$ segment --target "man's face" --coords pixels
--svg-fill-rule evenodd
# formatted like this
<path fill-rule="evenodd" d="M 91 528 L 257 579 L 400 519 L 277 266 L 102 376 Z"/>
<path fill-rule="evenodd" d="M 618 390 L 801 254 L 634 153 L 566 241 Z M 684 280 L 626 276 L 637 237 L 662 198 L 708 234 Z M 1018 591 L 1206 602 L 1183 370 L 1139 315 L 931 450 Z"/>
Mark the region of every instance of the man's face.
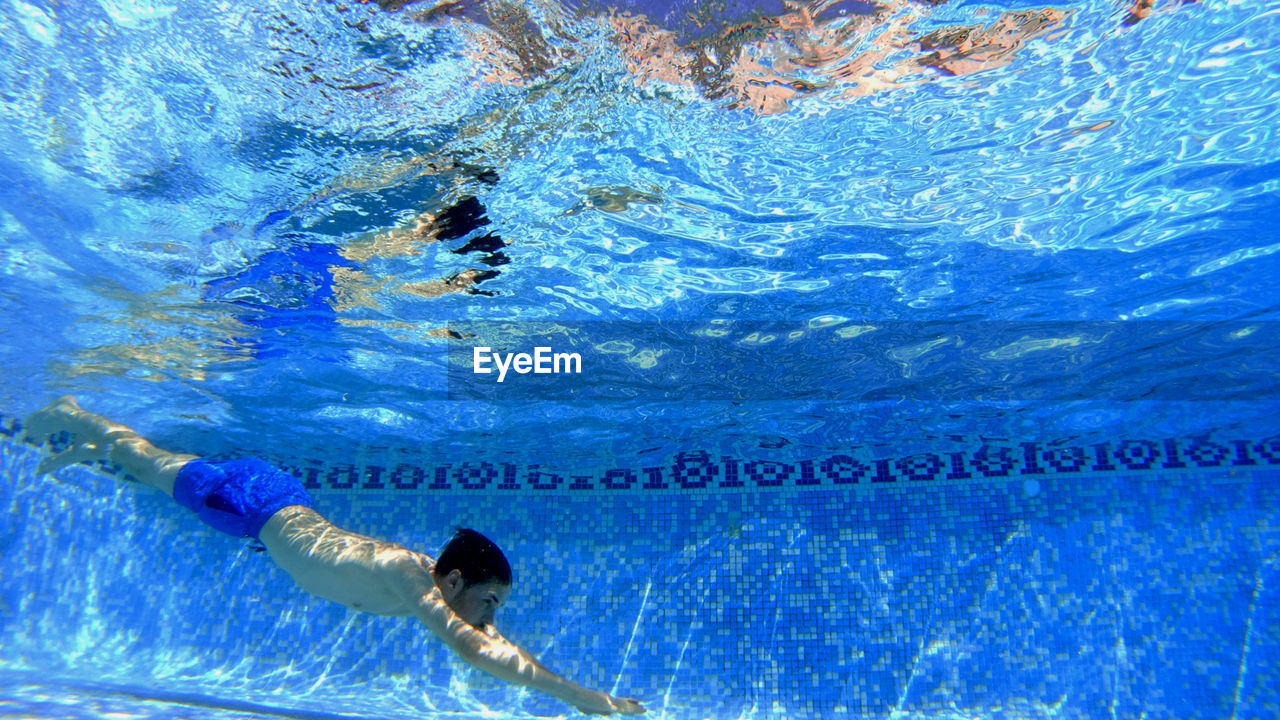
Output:
<path fill-rule="evenodd" d="M 505 603 L 511 592 L 511 586 L 496 580 L 464 587 L 461 577 L 455 571 L 443 582 L 442 593 L 450 608 L 463 620 L 478 628 L 493 624 L 496 612 Z"/>

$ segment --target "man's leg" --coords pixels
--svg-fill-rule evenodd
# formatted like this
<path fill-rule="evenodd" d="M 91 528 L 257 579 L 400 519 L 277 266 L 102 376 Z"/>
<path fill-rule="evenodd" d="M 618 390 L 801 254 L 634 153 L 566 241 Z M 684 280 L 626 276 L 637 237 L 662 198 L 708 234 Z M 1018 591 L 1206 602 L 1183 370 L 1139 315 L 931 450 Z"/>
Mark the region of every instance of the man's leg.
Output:
<path fill-rule="evenodd" d="M 65 432 L 70 436 L 70 448 L 42 460 L 37 470 L 38 474 L 48 473 L 71 464 L 87 460 L 106 460 L 120 465 L 124 471 L 144 483 L 160 489 L 172 497 L 174 482 L 179 470 L 188 462 L 199 457 L 194 455 L 174 453 L 157 448 L 130 428 L 84 410 L 67 394 L 23 421 L 24 441 L 41 446 L 53 436 Z"/>

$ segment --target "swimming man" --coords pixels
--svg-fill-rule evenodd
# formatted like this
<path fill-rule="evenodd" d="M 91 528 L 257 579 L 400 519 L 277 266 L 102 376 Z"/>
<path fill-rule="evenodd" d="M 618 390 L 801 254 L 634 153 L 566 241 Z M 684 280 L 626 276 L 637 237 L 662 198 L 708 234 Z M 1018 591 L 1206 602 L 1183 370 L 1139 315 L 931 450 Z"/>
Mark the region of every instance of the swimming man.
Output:
<path fill-rule="evenodd" d="M 478 532 L 460 529 L 446 544 L 438 561 L 401 546 L 352 533 L 330 523 L 311 507 L 312 499 L 296 478 L 258 459 L 217 462 L 161 450 L 129 428 L 84 410 L 67 395 L 24 420 L 24 441 L 39 445 L 64 433 L 70 447 L 42 460 L 37 471 L 39 475 L 81 461 L 107 460 L 145 484 L 161 489 L 216 529 L 240 537 L 259 538 L 274 561 L 306 592 L 375 615 L 416 617 L 468 663 L 499 678 L 546 692 L 589 714 L 640 714 L 646 710 L 637 702 L 590 690 L 551 672 L 527 652 L 502 637 L 493 626 L 495 614 L 511 593 L 511 567 L 499 548 Z"/>

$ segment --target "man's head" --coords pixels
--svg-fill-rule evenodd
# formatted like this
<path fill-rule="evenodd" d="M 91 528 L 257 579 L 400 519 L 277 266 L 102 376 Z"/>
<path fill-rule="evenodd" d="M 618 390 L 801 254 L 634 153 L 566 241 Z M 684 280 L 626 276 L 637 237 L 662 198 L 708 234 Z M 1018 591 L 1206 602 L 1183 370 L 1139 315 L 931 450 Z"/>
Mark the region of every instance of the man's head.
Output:
<path fill-rule="evenodd" d="M 441 550 L 434 569 L 434 578 L 446 602 L 460 618 L 476 627 L 492 624 L 496 611 L 506 600 L 510 593 L 512 582 L 512 572 L 508 561 L 500 549 L 486 537 L 472 529 L 458 528 Z"/>

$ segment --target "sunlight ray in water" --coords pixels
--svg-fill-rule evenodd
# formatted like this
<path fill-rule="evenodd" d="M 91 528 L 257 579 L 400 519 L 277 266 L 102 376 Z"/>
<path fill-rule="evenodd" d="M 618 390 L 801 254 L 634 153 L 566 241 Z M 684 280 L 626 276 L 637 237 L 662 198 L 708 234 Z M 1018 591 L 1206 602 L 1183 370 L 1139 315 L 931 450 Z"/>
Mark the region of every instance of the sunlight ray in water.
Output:
<path fill-rule="evenodd" d="M 625 670 L 627 663 L 630 658 L 631 651 L 639 630 L 648 602 L 649 594 L 652 587 L 652 582 L 647 582 L 645 586 L 644 593 L 641 599 L 641 603 L 629 637 L 628 637 L 622 660 L 621 669 L 611 689 L 611 694 L 617 694 L 622 678 L 622 670 Z"/>

